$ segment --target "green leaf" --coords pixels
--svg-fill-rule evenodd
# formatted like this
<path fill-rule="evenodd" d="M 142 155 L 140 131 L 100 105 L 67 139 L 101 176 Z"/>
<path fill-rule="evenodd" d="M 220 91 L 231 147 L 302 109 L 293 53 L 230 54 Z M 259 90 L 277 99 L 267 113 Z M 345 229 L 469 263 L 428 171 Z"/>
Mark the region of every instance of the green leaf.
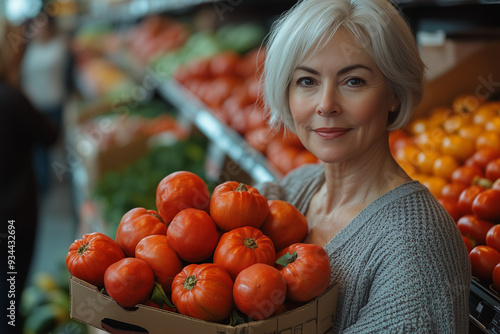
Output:
<path fill-rule="evenodd" d="M 157 282 L 155 282 L 153 290 L 151 296 L 151 300 L 161 308 L 163 307 L 163 303 L 170 307 L 175 308 L 175 306 L 169 299 L 166 295 L 161 285 Z"/>

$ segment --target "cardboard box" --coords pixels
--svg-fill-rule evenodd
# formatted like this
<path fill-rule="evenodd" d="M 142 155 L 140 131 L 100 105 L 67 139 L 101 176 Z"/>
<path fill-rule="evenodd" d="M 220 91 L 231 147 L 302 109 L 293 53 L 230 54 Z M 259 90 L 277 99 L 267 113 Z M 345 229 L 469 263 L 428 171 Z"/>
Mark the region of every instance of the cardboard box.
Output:
<path fill-rule="evenodd" d="M 101 321 L 117 321 L 137 326 L 146 330 L 150 334 L 164 333 L 175 334 L 280 334 L 293 334 L 297 333 L 310 334 L 323 334 L 331 328 L 335 321 L 338 288 L 335 284 L 316 299 L 296 309 L 284 313 L 278 316 L 259 321 L 233 326 L 209 322 L 162 310 L 143 305 L 139 305 L 132 310 L 126 310 L 115 302 L 112 298 L 99 292 L 96 287 L 82 280 L 70 277 L 70 289 L 71 301 L 70 312 L 71 318 L 102 330 Z"/>
<path fill-rule="evenodd" d="M 427 73 L 428 78 L 422 102 L 418 107 L 415 113 L 415 117 L 426 116 L 430 114 L 433 108 L 440 107 L 449 107 L 455 98 L 462 94 L 470 94 L 486 100 L 492 99 L 500 94 L 500 66 L 497 65 L 500 58 L 500 41 L 490 41 L 488 42 L 478 42 L 474 48 L 470 43 L 467 47 L 460 48 L 454 45 L 452 54 L 457 53 L 457 55 L 451 57 L 447 47 L 443 46 L 442 60 L 438 61 L 438 57 L 435 55 L 426 59 L 426 54 L 422 55 L 431 71 L 434 68 L 446 68 L 446 71 L 435 75 L 436 73 Z M 446 60 L 450 60 L 453 64 L 445 64 Z"/>

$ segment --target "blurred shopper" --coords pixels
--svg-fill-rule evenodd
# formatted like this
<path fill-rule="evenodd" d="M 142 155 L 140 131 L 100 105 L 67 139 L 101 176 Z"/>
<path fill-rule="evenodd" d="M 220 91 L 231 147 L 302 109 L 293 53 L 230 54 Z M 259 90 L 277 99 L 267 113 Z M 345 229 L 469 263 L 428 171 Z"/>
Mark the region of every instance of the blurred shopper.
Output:
<path fill-rule="evenodd" d="M 22 320 L 19 310 L 20 298 L 29 270 L 32 258 L 38 220 L 38 200 L 33 158 L 33 145 L 38 144 L 47 146 L 54 144 L 58 138 L 58 128 L 43 114 L 37 111 L 22 92 L 19 85 L 19 71 L 25 44 L 15 42 L 24 40 L 21 27 L 14 27 L 0 17 L 0 151 L 2 155 L 2 162 L 0 166 L 0 214 L 2 227 L 0 233 L 1 260 L 0 273 L 0 287 L 3 295 L 0 299 L 0 308 L 2 312 L 2 321 L 0 321 L 0 333 L 22 333 Z"/>
<path fill-rule="evenodd" d="M 48 11 L 42 10 L 39 15 L 27 23 L 26 32 L 32 39 L 28 41 L 21 69 L 21 86 L 28 98 L 35 107 L 50 118 L 58 127 L 62 130 L 62 115 L 63 107 L 68 92 L 69 54 L 66 37 L 57 30 L 55 19 Z M 34 153 L 40 193 L 44 194 L 49 190 L 51 177 L 50 156 L 51 152 L 42 146 L 37 146 Z"/>

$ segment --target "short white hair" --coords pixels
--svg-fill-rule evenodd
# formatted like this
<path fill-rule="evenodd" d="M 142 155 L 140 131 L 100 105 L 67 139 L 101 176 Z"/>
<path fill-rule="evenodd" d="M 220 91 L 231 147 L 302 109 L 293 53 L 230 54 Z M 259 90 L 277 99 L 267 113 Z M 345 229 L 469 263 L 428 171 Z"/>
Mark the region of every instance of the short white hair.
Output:
<path fill-rule="evenodd" d="M 294 123 L 290 112 L 288 90 L 293 72 L 298 64 L 304 60 L 307 55 L 324 47 L 339 28 L 345 29 L 362 45 L 374 60 L 386 79 L 389 89 L 399 101 L 399 105 L 395 112 L 390 113 L 387 130 L 400 129 L 408 123 L 416 107 L 422 98 L 424 87 L 424 75 L 425 67 L 421 59 L 414 35 L 405 19 L 389 0 L 301 0 L 275 21 L 266 41 L 266 59 L 263 72 L 264 100 L 270 111 L 269 125 L 277 130 L 283 123 L 287 129 L 295 131 Z"/>

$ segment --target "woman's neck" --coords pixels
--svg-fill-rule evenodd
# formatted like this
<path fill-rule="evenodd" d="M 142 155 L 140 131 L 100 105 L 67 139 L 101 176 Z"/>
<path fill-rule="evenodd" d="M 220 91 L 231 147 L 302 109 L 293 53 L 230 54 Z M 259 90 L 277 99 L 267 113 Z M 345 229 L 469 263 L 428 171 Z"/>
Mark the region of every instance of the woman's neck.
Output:
<path fill-rule="evenodd" d="M 363 155 L 340 163 L 324 164 L 325 174 L 325 183 L 322 189 L 326 197 L 325 199 L 328 206 L 327 210 L 332 211 L 341 206 L 348 205 L 357 205 L 360 203 L 364 203 L 368 204 L 380 196 L 406 182 L 411 180 L 409 176 L 405 173 L 392 157 L 389 146 L 386 142 L 382 142 L 373 146 Z"/>

